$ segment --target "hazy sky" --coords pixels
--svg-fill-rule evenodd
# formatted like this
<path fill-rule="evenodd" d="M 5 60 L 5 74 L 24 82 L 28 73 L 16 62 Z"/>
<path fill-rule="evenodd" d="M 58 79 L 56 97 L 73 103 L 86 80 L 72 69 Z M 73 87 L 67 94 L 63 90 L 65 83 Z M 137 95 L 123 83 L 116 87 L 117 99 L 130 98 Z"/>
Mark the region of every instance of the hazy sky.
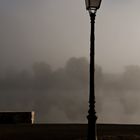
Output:
<path fill-rule="evenodd" d="M 45 61 L 51 64 L 55 67 L 62 66 L 70 57 L 75 56 L 84 56 L 89 57 L 89 46 L 90 24 L 88 13 L 85 8 L 85 1 L 83 0 L 39 0 L 0 0 L 0 59 L 1 69 L 7 67 L 12 66 L 23 67 L 31 65 L 34 61 Z M 96 22 L 96 63 L 102 65 L 105 71 L 118 71 L 122 70 L 122 67 L 129 64 L 136 64 L 140 65 L 139 44 L 140 46 L 140 30 L 139 26 L 140 24 L 140 20 L 139 11 L 140 13 L 139 4 L 140 4 L 139 0 L 103 0 L 101 7 L 97 13 Z"/>
<path fill-rule="evenodd" d="M 99 63 L 103 66 L 105 70 L 111 70 L 115 71 L 117 70 L 121 70 L 123 66 L 131 64 L 136 64 L 140 65 L 139 44 L 140 46 L 140 27 L 139 29 L 140 22 L 140 18 L 139 13 L 140 11 L 138 6 L 140 3 L 138 0 L 131 1 L 131 0 L 116 1 L 108 0 L 104 0 L 102 6 L 98 15 L 97 24 L 97 54 L 97 63 Z"/>

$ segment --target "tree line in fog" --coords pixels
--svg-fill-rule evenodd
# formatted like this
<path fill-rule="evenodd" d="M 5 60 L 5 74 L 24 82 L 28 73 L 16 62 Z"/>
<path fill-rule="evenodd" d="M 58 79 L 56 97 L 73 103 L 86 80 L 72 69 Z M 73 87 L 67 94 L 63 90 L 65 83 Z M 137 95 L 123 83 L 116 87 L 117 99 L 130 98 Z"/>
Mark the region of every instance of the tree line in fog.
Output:
<path fill-rule="evenodd" d="M 0 111 L 30 111 L 34 110 L 36 113 L 36 122 L 86 122 L 86 118 L 88 109 L 88 105 L 89 69 L 89 63 L 87 59 L 83 57 L 79 58 L 70 58 L 66 63 L 64 67 L 55 70 L 48 64 L 44 62 L 38 62 L 34 63 L 30 71 L 25 70 L 21 71 L 18 71 L 10 69 L 6 71 L 4 75 L 0 77 Z M 138 121 L 140 114 L 138 111 L 139 107 L 140 91 L 140 66 L 132 65 L 125 67 L 123 73 L 105 73 L 100 65 L 96 65 L 95 72 L 95 84 L 96 104 L 96 108 L 99 122 L 129 122 Z"/>

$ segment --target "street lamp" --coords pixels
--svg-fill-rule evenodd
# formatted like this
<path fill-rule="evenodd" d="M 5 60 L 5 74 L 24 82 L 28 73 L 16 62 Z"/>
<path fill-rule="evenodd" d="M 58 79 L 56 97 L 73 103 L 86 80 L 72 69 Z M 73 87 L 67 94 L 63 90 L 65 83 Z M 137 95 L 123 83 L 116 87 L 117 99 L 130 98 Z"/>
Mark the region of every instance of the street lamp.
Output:
<path fill-rule="evenodd" d="M 101 0 L 85 0 L 86 4 L 86 8 L 89 12 L 91 23 L 91 28 L 90 45 L 90 74 L 89 78 L 90 82 L 89 93 L 89 109 L 88 113 L 89 113 L 87 117 L 88 119 L 88 139 L 86 140 L 96 140 L 96 120 L 97 120 L 95 108 L 95 93 L 94 76 L 94 72 L 95 66 L 94 62 L 95 44 L 95 38 L 94 31 L 95 27 L 94 25 L 95 21 L 96 11 L 100 8 Z"/>

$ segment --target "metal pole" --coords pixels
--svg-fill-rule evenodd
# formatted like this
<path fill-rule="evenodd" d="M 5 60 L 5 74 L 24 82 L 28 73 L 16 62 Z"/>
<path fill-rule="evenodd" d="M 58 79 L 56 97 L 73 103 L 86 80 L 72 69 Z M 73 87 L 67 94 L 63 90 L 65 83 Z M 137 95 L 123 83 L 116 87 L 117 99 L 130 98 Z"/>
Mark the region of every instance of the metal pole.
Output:
<path fill-rule="evenodd" d="M 95 34 L 94 36 L 95 28 L 95 24 L 96 10 L 94 13 L 90 12 L 91 28 L 90 44 L 90 73 L 89 80 L 90 84 L 89 87 L 90 85 L 89 90 L 89 109 L 88 113 L 89 113 L 87 117 L 88 119 L 88 140 L 96 140 L 96 121 L 97 119 L 95 109 L 95 91 L 93 90 L 95 90 L 94 86 L 95 88 L 94 79 L 94 75 L 95 63 L 94 65 L 95 58 L 94 60 L 95 54 L 94 56 L 95 50 Z"/>

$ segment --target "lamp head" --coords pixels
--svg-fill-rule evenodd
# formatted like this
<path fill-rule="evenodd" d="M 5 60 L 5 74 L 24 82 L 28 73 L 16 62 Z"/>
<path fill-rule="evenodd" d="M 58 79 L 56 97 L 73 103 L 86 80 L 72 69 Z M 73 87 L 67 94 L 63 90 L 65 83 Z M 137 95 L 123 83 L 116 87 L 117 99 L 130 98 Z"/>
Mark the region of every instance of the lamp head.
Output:
<path fill-rule="evenodd" d="M 86 5 L 86 9 L 90 11 L 99 9 L 101 4 L 101 1 L 103 0 L 85 0 Z"/>

